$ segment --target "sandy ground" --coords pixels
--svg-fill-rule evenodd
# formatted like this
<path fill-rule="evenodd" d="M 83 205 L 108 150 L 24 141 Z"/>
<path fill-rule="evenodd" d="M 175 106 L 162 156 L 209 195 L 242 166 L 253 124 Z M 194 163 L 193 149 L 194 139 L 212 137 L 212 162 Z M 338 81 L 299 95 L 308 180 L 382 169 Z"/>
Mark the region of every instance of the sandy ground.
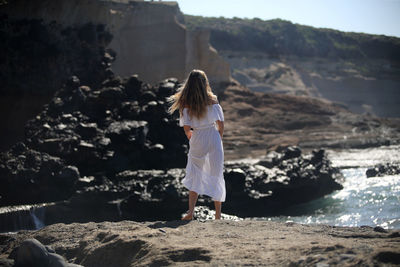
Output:
<path fill-rule="evenodd" d="M 260 221 L 196 221 L 146 222 L 142 223 L 129 221 L 76 224 L 55 224 L 36 231 L 25 231 L 14 234 L 0 234 L 0 259 L 7 257 L 20 242 L 27 238 L 34 237 L 44 244 L 49 245 L 70 262 L 90 267 L 115 266 L 163 266 L 167 265 L 180 266 L 302 266 L 389 266 L 400 264 L 400 231 L 381 232 L 377 229 L 366 227 L 353 228 L 318 225 L 306 225 Z"/>

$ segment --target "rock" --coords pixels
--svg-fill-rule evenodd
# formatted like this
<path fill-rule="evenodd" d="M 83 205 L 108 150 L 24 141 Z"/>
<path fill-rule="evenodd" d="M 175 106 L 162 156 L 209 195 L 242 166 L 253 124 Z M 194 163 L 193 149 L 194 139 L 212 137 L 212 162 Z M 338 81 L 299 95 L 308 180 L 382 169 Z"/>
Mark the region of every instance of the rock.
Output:
<path fill-rule="evenodd" d="M 139 100 L 140 101 L 143 103 L 148 103 L 148 102 L 157 100 L 156 94 L 153 92 L 149 90 L 145 91 L 144 91 Z"/>
<path fill-rule="evenodd" d="M 76 129 L 78 134 L 83 137 L 83 138 L 88 139 L 92 138 L 96 136 L 98 131 L 97 123 L 79 123 Z"/>
<path fill-rule="evenodd" d="M 171 169 L 167 171 L 161 171 L 151 170 L 147 171 L 125 172 L 118 175 L 118 177 L 131 177 L 137 181 L 141 181 L 141 183 L 136 183 L 134 193 L 121 202 L 120 208 L 122 213 L 123 218 L 142 221 L 158 219 L 164 217 L 172 220 L 180 217 L 182 212 L 187 208 L 187 193 L 180 181 L 183 177 L 184 173 L 184 169 Z"/>
<path fill-rule="evenodd" d="M 175 93 L 176 92 L 177 84 L 177 80 L 175 79 L 166 79 L 166 80 L 162 82 L 159 86 L 158 91 L 158 96 L 161 97 L 168 97 Z"/>
<path fill-rule="evenodd" d="M 86 102 L 86 98 L 87 98 L 85 94 L 81 89 L 80 87 L 76 89 L 75 89 L 72 94 L 70 101 L 70 105 L 71 105 L 74 107 L 73 110 L 77 109 L 82 106 Z"/>
<path fill-rule="evenodd" d="M 99 99 L 100 100 L 102 105 L 106 107 L 113 107 L 120 104 L 123 97 L 123 91 L 118 87 L 108 87 L 100 90 Z"/>
<path fill-rule="evenodd" d="M 320 162 L 324 159 L 325 155 L 325 150 L 321 149 L 319 150 L 314 150 L 312 153 L 311 163 L 314 164 L 316 164 Z"/>
<path fill-rule="evenodd" d="M 385 233 L 389 232 L 388 231 L 382 227 L 378 226 L 377 226 L 372 229 L 376 232 Z"/>
<path fill-rule="evenodd" d="M 110 79 L 106 79 L 106 80 L 102 82 L 102 86 L 105 87 L 118 87 L 122 84 L 122 80 L 121 78 L 117 76 L 118 77 L 113 77 Z"/>
<path fill-rule="evenodd" d="M 289 159 L 300 157 L 301 153 L 302 153 L 300 149 L 300 148 L 292 146 L 288 147 L 284 152 L 284 154 L 283 158 L 284 160 Z"/>
<path fill-rule="evenodd" d="M 245 187 L 245 182 L 246 174 L 242 169 L 238 168 L 233 168 L 235 169 L 226 169 L 228 170 L 224 173 L 224 177 L 225 175 L 229 181 L 227 184 L 229 187 L 226 189 L 234 194 L 237 193 L 242 194 Z"/>
<path fill-rule="evenodd" d="M 207 220 L 214 220 L 215 218 L 215 210 L 213 210 L 205 206 L 196 206 L 194 212 L 194 219 L 203 222 Z M 221 213 L 221 220 L 239 221 L 243 220 L 243 219 L 236 216 L 230 215 L 223 213 Z M 183 212 L 182 217 L 186 214 L 184 213 Z"/>
<path fill-rule="evenodd" d="M 108 127 L 106 131 L 106 135 L 110 138 L 113 145 L 114 146 L 118 145 L 122 146 L 131 145 L 143 146 L 145 142 L 148 129 L 148 125 L 146 121 L 131 121 L 125 120 L 127 121 L 120 121 L 111 123 Z"/>
<path fill-rule="evenodd" d="M 398 231 L 396 232 L 394 232 L 389 235 L 389 237 L 394 238 L 399 238 L 400 236 L 400 232 Z"/>
<path fill-rule="evenodd" d="M 287 148 L 282 151 L 282 154 L 274 152 L 269 154 L 267 160 L 263 159 L 255 164 L 233 163 L 226 163 L 224 175 L 227 189 L 227 200 L 224 204 L 224 210 L 228 212 L 242 217 L 253 216 L 262 216 L 273 215 L 288 206 L 316 199 L 332 192 L 343 188 L 341 184 L 343 177 L 337 168 L 332 167 L 323 150 L 313 153 L 311 156 L 299 154 L 297 149 Z M 293 151 L 300 156 L 291 158 Z M 284 161 L 282 155 L 291 155 Z"/>
<path fill-rule="evenodd" d="M 77 89 L 79 88 L 80 84 L 80 79 L 76 76 L 71 76 L 67 81 L 66 83 L 66 87 L 72 91 L 72 90 Z"/>
<path fill-rule="evenodd" d="M 48 257 L 49 253 L 45 247 L 45 246 L 35 239 L 28 239 L 23 242 L 18 249 L 16 254 L 15 261 L 15 266 L 26 266 L 24 265 L 31 266 L 48 266 L 49 261 Z"/>
<path fill-rule="evenodd" d="M 59 182 L 63 187 L 64 185 L 66 189 L 73 190 L 75 183 L 79 180 L 80 176 L 80 174 L 78 168 L 74 166 L 66 166 L 61 170 L 57 176 L 58 180 L 59 178 Z"/>
<path fill-rule="evenodd" d="M 374 258 L 380 262 L 392 264 L 396 264 L 396 265 L 400 264 L 400 254 L 399 252 L 389 251 L 380 251 L 382 252 L 377 253 Z"/>
<path fill-rule="evenodd" d="M 27 239 L 21 243 L 21 244 L 17 249 L 14 260 L 16 264 L 13 266 L 19 267 L 30 266 L 53 267 L 77 267 L 81 265 L 70 264 L 61 256 L 57 254 L 50 248 L 43 246 L 38 240 L 34 239 Z"/>
<path fill-rule="evenodd" d="M 379 172 L 377 168 L 369 168 L 371 169 L 367 169 L 366 174 L 367 178 L 372 177 L 376 177 Z"/>
<path fill-rule="evenodd" d="M 0 258 L 0 266 L 3 267 L 13 267 L 14 265 L 14 260 L 10 259 L 8 259 Z"/>
<path fill-rule="evenodd" d="M 134 102 L 128 101 L 130 102 L 123 102 L 121 105 L 121 107 L 119 115 L 124 118 L 129 119 L 138 119 L 140 112 L 140 107 L 138 102 L 136 101 L 132 101 Z"/>
<path fill-rule="evenodd" d="M 50 201 L 61 200 L 70 197 L 74 190 L 74 184 L 79 178 L 79 173 L 76 167 L 72 166 L 66 166 L 64 161 L 58 157 L 51 156 L 46 153 L 33 150 L 23 146 L 19 145 L 7 153 L 0 154 L 0 162 L 7 162 L 7 165 L 0 164 L 1 181 L 0 194 L 0 205 L 19 204 L 38 203 Z M 18 151 L 18 155 L 14 153 Z"/>
<path fill-rule="evenodd" d="M 139 80 L 138 75 L 132 75 L 128 80 L 126 83 L 126 86 L 125 86 L 127 94 L 134 99 L 137 99 L 139 95 L 141 95 L 142 86 L 142 82 L 143 81 Z"/>
<path fill-rule="evenodd" d="M 388 164 L 380 164 L 372 168 L 369 168 L 366 172 L 366 174 L 367 178 L 374 177 L 380 177 L 388 175 L 396 175 L 400 174 L 400 165 L 396 164 L 386 163 Z"/>

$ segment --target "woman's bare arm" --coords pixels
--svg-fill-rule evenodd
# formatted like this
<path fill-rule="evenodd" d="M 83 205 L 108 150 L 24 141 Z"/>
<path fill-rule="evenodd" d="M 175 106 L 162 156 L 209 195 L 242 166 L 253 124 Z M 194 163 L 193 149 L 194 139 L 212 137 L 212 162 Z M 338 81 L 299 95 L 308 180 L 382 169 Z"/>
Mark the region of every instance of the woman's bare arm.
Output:
<path fill-rule="evenodd" d="M 192 131 L 190 126 L 186 125 L 183 126 L 184 130 L 184 131 L 188 139 L 190 140 L 192 135 Z"/>
<path fill-rule="evenodd" d="M 222 140 L 224 129 L 224 122 L 219 120 L 216 121 L 216 122 L 218 126 L 218 130 L 221 137 Z"/>

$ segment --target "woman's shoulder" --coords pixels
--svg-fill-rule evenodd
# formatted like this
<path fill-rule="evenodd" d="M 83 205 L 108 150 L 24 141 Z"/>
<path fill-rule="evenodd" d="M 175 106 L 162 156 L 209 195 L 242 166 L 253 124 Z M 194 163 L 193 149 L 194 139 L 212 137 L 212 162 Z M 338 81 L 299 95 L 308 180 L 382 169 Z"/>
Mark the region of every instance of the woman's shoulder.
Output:
<path fill-rule="evenodd" d="M 214 99 L 211 101 L 211 105 L 215 105 L 219 104 L 218 100 Z"/>

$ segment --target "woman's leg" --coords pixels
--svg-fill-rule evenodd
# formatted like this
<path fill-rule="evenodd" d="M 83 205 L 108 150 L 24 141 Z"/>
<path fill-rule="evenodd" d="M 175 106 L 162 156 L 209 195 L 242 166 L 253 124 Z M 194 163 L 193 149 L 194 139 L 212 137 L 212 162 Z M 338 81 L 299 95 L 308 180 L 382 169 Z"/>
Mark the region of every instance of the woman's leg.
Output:
<path fill-rule="evenodd" d="M 222 202 L 218 201 L 214 201 L 215 209 L 215 219 L 217 220 L 221 219 L 221 210 Z"/>
<path fill-rule="evenodd" d="M 198 196 L 198 194 L 197 193 L 193 191 L 189 191 L 189 208 L 188 213 L 181 219 L 184 220 L 192 220 L 193 218 L 194 210 L 195 206 Z"/>

